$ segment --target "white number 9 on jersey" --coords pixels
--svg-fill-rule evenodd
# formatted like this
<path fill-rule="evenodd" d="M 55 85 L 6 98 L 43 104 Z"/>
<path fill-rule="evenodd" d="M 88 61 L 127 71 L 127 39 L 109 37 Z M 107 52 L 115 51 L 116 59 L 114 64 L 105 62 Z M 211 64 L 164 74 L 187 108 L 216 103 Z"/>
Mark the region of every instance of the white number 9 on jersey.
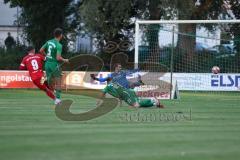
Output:
<path fill-rule="evenodd" d="M 37 62 L 34 58 L 31 62 L 33 69 L 34 70 L 38 70 L 39 68 L 39 67 Z"/>

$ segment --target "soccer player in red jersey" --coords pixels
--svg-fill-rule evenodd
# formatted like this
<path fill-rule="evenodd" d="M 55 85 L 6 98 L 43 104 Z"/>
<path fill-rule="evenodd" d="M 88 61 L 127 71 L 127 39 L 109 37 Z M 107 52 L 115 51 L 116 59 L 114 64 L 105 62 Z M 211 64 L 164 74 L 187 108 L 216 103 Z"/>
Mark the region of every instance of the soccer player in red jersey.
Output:
<path fill-rule="evenodd" d="M 35 54 L 35 50 L 34 47 L 30 46 L 29 48 L 28 46 L 27 53 L 28 55 L 25 56 L 22 61 L 19 68 L 21 70 L 28 70 L 29 72 L 29 74 L 33 82 L 39 89 L 44 91 L 51 99 L 55 100 L 55 96 L 53 92 L 50 88 L 46 82 L 46 80 L 44 83 L 44 78 L 43 65 L 45 58 L 42 54 Z"/>

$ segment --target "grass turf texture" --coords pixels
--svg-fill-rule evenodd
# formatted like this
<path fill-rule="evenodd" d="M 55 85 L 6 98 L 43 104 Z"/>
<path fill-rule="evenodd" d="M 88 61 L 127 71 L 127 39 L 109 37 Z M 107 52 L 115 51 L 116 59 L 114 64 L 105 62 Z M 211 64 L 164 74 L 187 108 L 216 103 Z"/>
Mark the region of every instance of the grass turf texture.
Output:
<path fill-rule="evenodd" d="M 40 160 L 44 159 L 55 160 L 70 159 L 93 160 L 112 160 L 117 159 L 140 160 L 149 160 L 162 159 L 166 160 L 175 159 L 200 159 L 218 160 L 225 159 L 240 159 L 240 154 L 239 150 L 240 146 L 240 104 L 239 93 L 203 93 L 185 92 L 181 93 L 181 100 L 167 101 L 163 101 L 166 107 L 164 110 L 154 109 L 130 109 L 126 105 L 117 108 L 110 113 L 99 118 L 85 122 L 68 122 L 59 120 L 55 115 L 52 103 L 43 93 L 37 90 L 0 90 L 0 159 L 16 160 Z M 124 114 L 133 115 L 139 113 L 144 116 L 154 113 L 157 115 L 165 113 L 168 114 L 185 114 L 189 119 L 189 113 L 190 107 L 192 110 L 192 120 L 186 119 L 182 119 L 178 121 L 155 119 L 147 121 L 134 119 L 124 119 Z M 71 108 L 72 112 L 77 113 L 92 109 L 96 102 L 93 98 L 78 95 L 62 94 L 65 99 L 71 99 L 75 102 Z"/>

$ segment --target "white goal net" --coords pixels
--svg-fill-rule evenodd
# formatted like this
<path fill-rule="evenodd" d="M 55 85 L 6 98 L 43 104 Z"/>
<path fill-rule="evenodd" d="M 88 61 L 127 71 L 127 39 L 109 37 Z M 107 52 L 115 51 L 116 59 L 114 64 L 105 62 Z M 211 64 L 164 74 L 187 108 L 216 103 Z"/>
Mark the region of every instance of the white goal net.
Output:
<path fill-rule="evenodd" d="M 173 89 L 176 85 L 179 90 L 188 91 L 205 91 L 219 93 L 223 91 L 240 91 L 240 38 L 236 32 L 240 30 L 240 20 L 175 20 L 171 21 L 136 21 L 135 36 L 135 56 L 134 60 L 136 69 L 137 68 L 155 73 L 161 73 L 159 77 L 153 79 L 167 82 L 171 86 L 166 89 L 170 92 L 168 93 L 174 94 Z M 144 80 L 150 83 L 153 77 L 147 75 Z M 219 67 L 220 71 L 212 70 L 215 66 Z"/>

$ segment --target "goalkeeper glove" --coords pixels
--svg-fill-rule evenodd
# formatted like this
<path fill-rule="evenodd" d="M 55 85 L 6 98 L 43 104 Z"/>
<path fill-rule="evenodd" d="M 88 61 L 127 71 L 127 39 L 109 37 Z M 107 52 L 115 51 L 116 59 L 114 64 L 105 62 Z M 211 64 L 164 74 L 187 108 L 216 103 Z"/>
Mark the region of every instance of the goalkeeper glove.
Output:
<path fill-rule="evenodd" d="M 109 77 L 107 78 L 107 82 L 109 82 L 113 79 L 110 77 Z"/>
<path fill-rule="evenodd" d="M 96 78 L 95 74 L 90 74 L 90 77 L 94 80 L 98 80 L 100 79 Z"/>

